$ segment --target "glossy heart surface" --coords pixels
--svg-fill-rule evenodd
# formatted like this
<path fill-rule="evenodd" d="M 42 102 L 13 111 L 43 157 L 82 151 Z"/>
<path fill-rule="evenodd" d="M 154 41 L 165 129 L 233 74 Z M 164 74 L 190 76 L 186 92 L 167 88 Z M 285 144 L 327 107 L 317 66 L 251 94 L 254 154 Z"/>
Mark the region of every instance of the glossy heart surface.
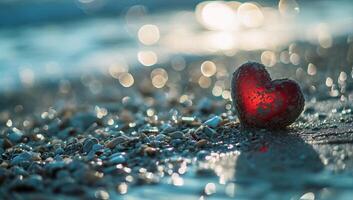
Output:
<path fill-rule="evenodd" d="M 255 62 L 248 62 L 239 67 L 234 73 L 231 84 L 232 96 L 233 102 L 242 126 L 246 127 L 274 129 L 284 128 L 292 123 L 296 120 L 303 110 L 305 101 L 299 85 L 294 81 L 287 79 L 281 79 L 272 81 L 270 76 L 263 65 Z"/>

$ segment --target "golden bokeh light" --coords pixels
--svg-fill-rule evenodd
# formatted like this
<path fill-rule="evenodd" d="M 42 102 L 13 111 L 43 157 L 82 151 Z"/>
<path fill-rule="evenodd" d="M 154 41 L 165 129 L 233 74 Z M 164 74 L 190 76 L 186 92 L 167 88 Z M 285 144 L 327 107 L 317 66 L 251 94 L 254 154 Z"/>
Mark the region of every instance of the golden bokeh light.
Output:
<path fill-rule="evenodd" d="M 256 4 L 250 3 L 244 3 L 238 7 L 238 17 L 242 24 L 247 27 L 251 28 L 255 28 L 260 26 L 262 25 L 264 20 L 264 16 L 261 10 Z"/>
<path fill-rule="evenodd" d="M 201 72 L 204 76 L 209 77 L 213 76 L 216 72 L 217 68 L 214 62 L 210 61 L 204 61 L 201 65 Z"/>
<path fill-rule="evenodd" d="M 221 96 L 223 91 L 222 89 L 223 88 L 217 85 L 215 85 L 212 90 L 212 94 L 215 96 Z"/>
<path fill-rule="evenodd" d="M 155 88 L 163 88 L 167 82 L 168 80 L 168 75 L 167 71 L 161 68 L 156 68 L 151 72 L 151 76 L 152 84 Z"/>
<path fill-rule="evenodd" d="M 139 51 L 137 55 L 138 60 L 142 65 L 147 66 L 151 66 L 157 63 L 158 59 L 157 54 L 153 51 Z"/>
<path fill-rule="evenodd" d="M 121 73 L 119 76 L 119 80 L 120 84 L 124 87 L 130 87 L 134 84 L 134 80 L 133 76 L 129 73 L 125 72 L 126 73 Z"/>
<path fill-rule="evenodd" d="M 225 99 L 229 99 L 230 101 L 231 97 L 231 92 L 228 90 L 224 90 L 222 93 L 222 98 Z"/>
<path fill-rule="evenodd" d="M 205 89 L 210 87 L 211 83 L 211 79 L 209 77 L 201 76 L 198 81 L 198 83 L 200 87 Z"/>
<path fill-rule="evenodd" d="M 270 51 L 266 50 L 268 51 L 264 51 L 261 55 L 261 62 L 266 66 L 271 67 L 275 65 L 277 61 L 276 58 L 276 56 L 274 52 Z"/>
<path fill-rule="evenodd" d="M 147 25 L 143 25 L 138 31 L 138 38 L 140 42 L 146 45 L 150 45 L 154 44 L 158 42 L 160 38 L 160 33 L 159 28 L 155 25 L 149 24 L 145 24 Z"/>
<path fill-rule="evenodd" d="M 152 82 L 153 86 L 157 88 L 161 88 L 164 87 L 165 83 L 166 83 L 166 79 L 163 79 L 165 78 L 161 75 L 157 75 L 152 78 Z"/>
<path fill-rule="evenodd" d="M 128 72 L 128 65 L 125 63 L 118 63 L 110 65 L 108 69 L 110 76 L 111 76 L 116 79 L 119 79 L 120 74 L 126 72 Z"/>
<path fill-rule="evenodd" d="M 214 30 L 233 30 L 237 28 L 237 25 L 236 12 L 226 2 L 220 1 L 208 1 L 199 4 L 196 9 L 196 15 L 198 19 L 207 29 Z"/>

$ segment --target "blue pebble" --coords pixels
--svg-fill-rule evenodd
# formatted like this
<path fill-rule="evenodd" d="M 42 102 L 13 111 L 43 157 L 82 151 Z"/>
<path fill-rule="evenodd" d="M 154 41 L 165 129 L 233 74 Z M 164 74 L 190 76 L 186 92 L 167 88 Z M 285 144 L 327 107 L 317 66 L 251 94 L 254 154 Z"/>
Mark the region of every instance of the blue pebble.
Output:
<path fill-rule="evenodd" d="M 65 152 L 63 148 L 60 147 L 56 149 L 55 152 L 56 155 L 60 155 L 64 153 Z"/>
<path fill-rule="evenodd" d="M 111 157 L 109 161 L 114 164 L 121 164 L 125 162 L 126 160 L 124 156 L 122 155 L 116 155 L 112 157 Z"/>
<path fill-rule="evenodd" d="M 220 123 L 222 120 L 222 118 L 218 116 L 215 116 L 211 118 L 204 122 L 204 125 L 206 125 L 212 128 L 216 128 Z"/>
<path fill-rule="evenodd" d="M 31 160 L 32 156 L 32 154 L 28 152 L 25 152 L 21 153 L 14 157 L 11 162 L 12 165 L 18 165 L 24 162 L 29 162 Z"/>
<path fill-rule="evenodd" d="M 8 134 L 8 138 L 11 142 L 15 143 L 20 142 L 23 136 L 23 133 L 19 130 L 15 128 L 13 128 Z"/>
<path fill-rule="evenodd" d="M 104 148 L 104 146 L 100 144 L 95 144 L 91 147 L 93 148 L 90 150 L 95 152 L 100 150 Z"/>

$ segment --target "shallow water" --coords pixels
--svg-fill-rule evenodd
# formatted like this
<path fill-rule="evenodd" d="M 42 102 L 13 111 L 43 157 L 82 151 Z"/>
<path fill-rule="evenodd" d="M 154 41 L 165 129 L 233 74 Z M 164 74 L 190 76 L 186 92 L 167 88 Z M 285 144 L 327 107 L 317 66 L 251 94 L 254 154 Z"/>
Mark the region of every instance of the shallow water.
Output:
<path fill-rule="evenodd" d="M 348 1 L 322 1 L 309 3 L 301 2 L 299 14 L 294 18 L 285 18 L 280 16 L 275 3 L 264 6 L 263 11 L 264 19 L 261 27 L 251 28 L 238 27 L 238 21 L 230 30 L 211 26 L 211 30 L 206 29 L 213 23 L 199 19 L 200 12 L 194 6 L 195 2 L 189 2 L 190 7 L 179 10 L 165 9 L 150 12 L 146 9 L 155 4 L 134 7 L 129 15 L 128 9 L 119 8 L 119 15 L 114 17 L 76 18 L 60 22 L 60 9 L 65 9 L 59 7 L 57 17 L 48 22 L 30 25 L 30 21 L 19 26 L 14 20 L 13 25 L 5 26 L 0 29 L 0 52 L 1 88 L 11 88 L 19 85 L 27 78 L 30 83 L 43 79 L 52 79 L 69 76 L 79 77 L 84 73 L 106 73 L 111 65 L 119 65 L 130 68 L 143 67 L 137 58 L 138 53 L 150 51 L 156 54 L 157 64 L 167 67 L 176 55 L 199 58 L 203 59 L 204 56 L 212 57 L 225 55 L 231 59 L 238 52 L 243 55 L 237 57 L 236 63 L 222 63 L 228 68 L 232 68 L 247 59 L 269 62 L 272 67 L 274 61 L 279 66 L 294 61 L 295 66 L 301 67 L 305 72 L 310 62 L 306 58 L 293 56 L 292 61 L 285 57 L 286 51 L 282 52 L 284 57 L 281 62 L 280 55 L 281 51 L 292 48 L 295 42 L 306 42 L 320 46 L 320 42 L 332 43 L 332 38 L 340 37 L 350 43 L 353 24 L 353 19 L 350 14 L 353 10 L 353 5 Z M 152 45 L 142 45 L 137 36 L 138 29 L 145 24 L 155 24 L 159 30 L 160 34 L 159 42 Z M 327 63 L 315 66 L 317 71 L 322 71 L 330 76 L 332 70 L 327 68 L 344 68 L 349 77 L 351 67 L 343 63 Z M 21 16 L 21 7 L 13 3 L 14 14 Z M 222 12 L 224 8 L 210 7 L 213 12 Z M 41 4 L 44 8 L 53 6 L 49 2 Z M 253 56 L 252 52 L 262 52 L 263 58 L 259 55 Z M 228 20 L 227 15 L 222 16 L 224 20 Z M 31 16 L 36 16 L 30 9 Z M 7 4 L 2 4 L 4 10 Z M 310 78 L 323 78 L 316 76 Z M 275 56 L 275 61 L 270 60 Z M 225 59 L 221 56 L 218 60 Z M 295 75 L 293 70 L 290 75 Z M 41 15 L 40 11 L 37 15 Z M 256 20 L 255 16 L 252 20 Z"/>

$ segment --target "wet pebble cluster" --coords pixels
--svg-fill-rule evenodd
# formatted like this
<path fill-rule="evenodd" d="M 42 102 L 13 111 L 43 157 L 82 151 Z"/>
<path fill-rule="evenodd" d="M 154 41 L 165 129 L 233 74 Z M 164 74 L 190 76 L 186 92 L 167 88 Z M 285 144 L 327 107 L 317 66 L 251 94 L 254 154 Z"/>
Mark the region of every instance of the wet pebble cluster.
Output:
<path fill-rule="evenodd" d="M 171 184 L 178 186 L 183 184 L 182 175 L 188 172 L 188 166 L 203 161 L 214 153 L 241 151 L 255 151 L 266 152 L 264 134 L 242 133 L 238 120 L 232 109 L 231 102 L 218 99 L 203 98 L 190 104 L 176 104 L 174 99 L 169 100 L 154 98 L 152 103 L 144 101 L 143 96 L 136 98 L 126 96 L 121 99 L 121 103 L 110 103 L 103 102 L 93 106 L 86 106 L 66 107 L 56 110 L 52 108 L 44 112 L 16 119 L 1 119 L 6 125 L 1 127 L 0 142 L 0 195 L 7 198 L 16 198 L 26 194 L 26 199 L 50 199 L 49 194 L 62 195 L 66 197 L 92 199 L 108 199 L 113 196 L 126 194 L 130 188 L 138 185 L 159 183 L 165 177 L 172 177 Z M 297 129 L 310 130 L 314 132 L 322 128 L 334 126 L 336 122 L 343 124 L 349 124 L 353 119 L 349 105 L 334 106 L 336 110 L 329 111 L 319 103 L 312 104 L 308 103 L 304 113 L 290 129 Z M 310 133 L 306 133 L 307 140 L 313 140 L 325 143 L 327 136 L 314 136 Z M 215 174 L 212 170 L 200 167 L 195 173 L 200 176 Z"/>
<path fill-rule="evenodd" d="M 122 104 L 109 104 L 82 108 L 64 108 L 60 110 L 51 109 L 27 120 L 25 124 L 20 120 L 12 119 L 11 126 L 5 126 L 1 129 L 0 148 L 1 155 L 0 166 L 0 195 L 9 198 L 13 198 L 24 193 L 28 199 L 50 199 L 46 194 L 54 194 L 91 199 L 107 199 L 112 195 L 126 194 L 130 186 L 157 183 L 164 177 L 178 173 L 182 174 L 187 172 L 186 166 L 195 161 L 204 159 L 212 150 L 221 149 L 225 150 L 229 148 L 228 144 L 221 143 L 223 139 L 234 137 L 225 127 L 238 127 L 239 123 L 231 110 L 225 110 L 227 102 L 214 102 L 206 98 L 202 100 L 195 106 L 176 106 L 173 110 L 164 109 L 159 106 L 148 106 L 140 99 L 125 97 Z M 228 139 L 228 143 L 235 142 Z"/>

